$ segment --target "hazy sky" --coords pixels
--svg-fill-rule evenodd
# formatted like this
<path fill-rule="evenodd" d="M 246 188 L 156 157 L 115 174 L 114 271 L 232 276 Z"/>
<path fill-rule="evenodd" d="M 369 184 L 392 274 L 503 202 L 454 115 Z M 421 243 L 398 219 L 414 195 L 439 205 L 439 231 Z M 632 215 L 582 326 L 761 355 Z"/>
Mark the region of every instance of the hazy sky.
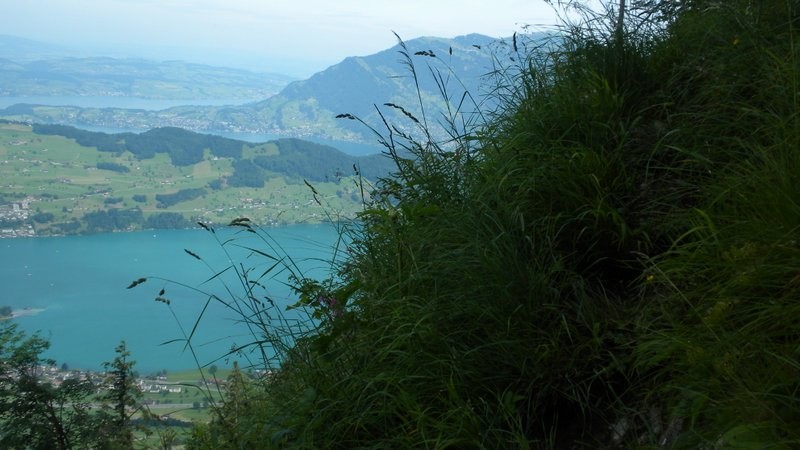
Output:
<path fill-rule="evenodd" d="M 163 59 L 181 59 L 198 62 L 223 63 L 259 70 L 269 70 L 304 76 L 323 69 L 349 55 L 368 55 L 392 46 L 396 41 L 391 32 L 395 31 L 406 40 L 421 36 L 451 37 L 476 32 L 495 37 L 507 37 L 525 25 L 548 25 L 556 22 L 554 10 L 542 0 L 0 0 L 0 33 L 12 35 L 120 56 L 133 55 Z"/>

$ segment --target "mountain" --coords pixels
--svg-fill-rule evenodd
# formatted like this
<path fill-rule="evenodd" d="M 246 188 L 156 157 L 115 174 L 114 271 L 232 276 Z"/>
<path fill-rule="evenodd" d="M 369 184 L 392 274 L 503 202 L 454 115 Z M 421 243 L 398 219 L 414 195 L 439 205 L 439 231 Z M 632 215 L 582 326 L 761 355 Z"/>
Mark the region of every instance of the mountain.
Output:
<path fill-rule="evenodd" d="M 470 95 L 461 108 L 469 121 L 469 115 L 481 101 L 485 75 L 493 70 L 498 54 L 507 51 L 503 41 L 476 34 L 450 39 L 427 37 L 410 40 L 378 53 L 361 57 L 349 57 L 306 80 L 290 83 L 277 94 L 263 101 L 246 105 L 221 107 L 207 106 L 184 106 L 153 112 L 115 108 L 89 108 L 16 105 L 0 111 L 0 116 L 11 120 L 141 130 L 162 126 L 174 126 L 202 132 L 219 133 L 255 133 L 366 142 L 374 142 L 374 137 L 368 129 L 355 121 L 339 120 L 335 116 L 347 113 L 358 117 L 375 127 L 381 128 L 381 119 L 374 105 L 378 105 L 384 115 L 393 122 L 406 123 L 405 115 L 412 115 L 421 121 L 426 118 L 432 125 L 440 120 L 445 104 L 440 86 L 446 87 L 446 97 L 451 105 L 458 105 L 467 91 Z M 421 98 L 427 109 L 424 116 L 419 106 Z M 417 76 L 416 83 L 412 75 L 412 64 Z"/>
<path fill-rule="evenodd" d="M 0 58 L 6 58 L 17 61 L 31 61 L 35 60 L 68 56 L 74 56 L 74 52 L 64 47 L 56 45 L 19 37 L 15 36 L 0 34 Z"/>
<path fill-rule="evenodd" d="M 79 58 L 75 57 L 20 61 L 6 57 L 0 59 L 0 96 L 80 96 L 131 97 L 153 99 L 188 100 L 211 99 L 258 99 L 268 97 L 278 92 L 293 79 L 282 74 L 255 73 L 243 70 L 187 63 L 178 61 L 155 61 L 139 59 L 121 59 L 105 57 Z M 0 55 L 7 55 L 2 50 L 0 46 Z"/>
<path fill-rule="evenodd" d="M 465 92 L 471 93 L 480 102 L 485 75 L 492 70 L 492 45 L 500 42 L 484 35 L 472 34 L 451 39 L 428 37 L 414 39 L 373 55 L 362 57 L 349 57 L 306 80 L 291 83 L 277 95 L 251 106 L 259 115 L 278 128 L 302 133 L 305 128 L 324 123 L 326 133 L 358 134 L 362 138 L 372 138 L 361 124 L 340 120 L 333 124 L 336 115 L 346 113 L 356 116 L 376 127 L 381 122 L 374 105 L 380 105 L 388 117 L 398 118 L 403 114 L 398 108 L 384 107 L 386 102 L 398 105 L 421 120 L 423 116 L 420 110 L 416 86 L 418 82 L 424 104 L 440 108 L 444 105 L 442 92 L 436 82 L 438 77 L 447 88 L 447 100 L 452 104 L 457 104 Z M 416 83 L 411 71 L 411 63 L 417 75 Z M 474 110 L 475 105 L 468 103 L 467 110 Z"/>

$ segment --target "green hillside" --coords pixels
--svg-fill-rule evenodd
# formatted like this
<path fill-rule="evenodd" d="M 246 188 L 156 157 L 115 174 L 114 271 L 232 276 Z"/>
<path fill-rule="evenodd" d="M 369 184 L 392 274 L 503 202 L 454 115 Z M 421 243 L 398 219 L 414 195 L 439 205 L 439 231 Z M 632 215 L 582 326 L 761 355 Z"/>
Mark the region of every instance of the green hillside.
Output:
<path fill-rule="evenodd" d="M 192 226 L 197 221 L 219 223 L 246 216 L 261 224 L 282 224 L 330 220 L 325 214 L 352 218 L 362 207 L 361 184 L 390 171 L 391 162 L 380 155 L 365 157 L 348 156 L 331 147 L 293 139 L 254 144 L 172 128 L 155 129 L 141 134 L 128 133 L 112 135 L 53 125 L 26 125 L 8 122 L 0 124 L 0 224 L 4 235 L 55 234 Z M 316 196 L 306 183 L 315 187 Z"/>
<path fill-rule="evenodd" d="M 412 149 L 414 158 L 398 158 L 398 176 L 382 181 L 338 263 L 339 271 L 330 280 L 295 279 L 299 305 L 317 321 L 269 326 L 276 309 L 252 306 L 259 290 L 226 300 L 255 314 L 241 316 L 259 330 L 251 345 L 275 350 L 282 360 L 259 360 L 255 369 L 272 369 L 271 375 L 230 384 L 226 402 L 210 425 L 197 427 L 190 448 L 475 449 L 673 448 L 678 449 L 787 449 L 800 447 L 800 274 L 800 53 L 797 45 L 800 3 L 786 0 L 631 1 L 620 18 L 617 2 L 607 2 L 609 11 L 564 28 L 563 38 L 502 63 L 523 70 L 523 76 L 497 88 L 505 109 L 488 127 L 468 135 L 455 148 L 386 134 L 390 147 Z"/>

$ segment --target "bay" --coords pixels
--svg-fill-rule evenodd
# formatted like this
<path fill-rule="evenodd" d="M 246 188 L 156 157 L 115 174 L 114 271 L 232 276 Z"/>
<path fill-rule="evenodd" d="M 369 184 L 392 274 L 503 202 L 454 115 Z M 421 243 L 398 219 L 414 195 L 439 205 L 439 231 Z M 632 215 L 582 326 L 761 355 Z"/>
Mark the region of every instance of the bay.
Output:
<path fill-rule="evenodd" d="M 333 274 L 332 261 L 339 233 L 332 224 L 268 228 L 261 235 L 228 228 L 217 229 L 213 234 L 203 230 L 164 230 L 77 236 L 12 239 L 0 240 L 0 282 L 3 286 L 0 302 L 23 314 L 13 319 L 25 333 L 38 332 L 52 344 L 44 355 L 72 368 L 100 370 L 103 362 L 114 360 L 114 348 L 124 339 L 140 372 L 147 373 L 165 369 L 171 371 L 193 369 L 199 363 L 227 367 L 238 359 L 241 365 L 249 364 L 247 353 L 220 358 L 232 348 L 259 339 L 241 321 L 241 315 L 208 297 L 212 293 L 229 303 L 244 296 L 244 289 L 231 266 L 250 271 L 250 278 L 260 277 L 260 286 L 253 294 L 267 305 L 271 299 L 280 311 L 298 300 L 287 284 L 288 268 L 305 276 L 321 279 Z M 192 339 L 198 358 L 194 358 L 181 339 L 190 334 L 201 313 L 202 318 Z M 126 287 L 139 278 L 148 280 L 130 290 Z M 155 300 L 162 289 L 169 304 Z M 218 277 L 213 275 L 226 268 L 230 268 Z M 280 259 L 281 263 L 258 252 Z M 255 254 L 244 247 L 258 250 Z"/>

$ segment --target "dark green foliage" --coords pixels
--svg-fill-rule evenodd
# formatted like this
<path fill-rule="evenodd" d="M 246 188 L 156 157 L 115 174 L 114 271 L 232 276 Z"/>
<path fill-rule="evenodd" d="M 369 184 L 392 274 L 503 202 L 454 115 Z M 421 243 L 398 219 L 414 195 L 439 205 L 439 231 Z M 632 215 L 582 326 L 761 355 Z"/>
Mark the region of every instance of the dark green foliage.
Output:
<path fill-rule="evenodd" d="M 273 173 L 283 175 L 288 181 L 295 182 L 302 180 L 325 182 L 330 181 L 337 181 L 342 177 L 357 174 L 371 181 L 390 172 L 392 162 L 383 155 L 355 157 L 343 153 L 332 147 L 295 139 L 280 139 L 274 142 L 278 147 L 279 155 L 259 155 L 251 159 L 241 159 L 233 162 L 234 173 L 226 179 L 228 185 L 244 187 L 263 187 L 268 174 Z M 215 181 L 211 187 L 221 186 L 222 181 Z"/>
<path fill-rule="evenodd" d="M 227 178 L 227 182 L 230 186 L 241 187 L 251 187 L 260 188 L 264 186 L 265 180 L 264 173 L 254 164 L 252 160 L 246 159 L 242 159 L 234 162 L 233 164 L 234 172 L 231 176 Z"/>
<path fill-rule="evenodd" d="M 95 147 L 100 151 L 114 153 L 122 153 L 126 149 L 124 143 L 125 138 L 133 135 L 132 133 L 118 134 L 110 134 L 83 130 L 68 126 L 51 124 L 33 124 L 34 133 L 46 135 L 57 135 L 75 139 L 76 142 L 84 146 Z M 140 157 L 148 157 L 146 156 L 140 155 Z M 153 156 L 152 152 L 149 157 Z"/>
<path fill-rule="evenodd" d="M 383 155 L 376 155 L 356 158 L 345 154 L 332 147 L 308 142 L 297 139 L 280 139 L 274 142 L 278 147 L 279 155 L 263 156 L 256 156 L 253 161 L 256 165 L 266 170 L 287 175 L 287 176 L 312 181 L 331 181 L 346 175 L 353 175 L 353 167 L 357 166 L 360 175 L 370 180 L 387 175 L 393 164 Z"/>
<path fill-rule="evenodd" d="M 100 416 L 103 427 L 101 433 L 110 437 L 113 448 L 127 449 L 133 447 L 133 436 L 131 424 L 132 417 L 143 409 L 140 403 L 141 397 L 141 392 L 136 384 L 134 369 L 135 362 L 129 359 L 130 355 L 123 340 L 115 350 L 117 355 L 111 363 L 105 363 L 104 366 L 107 372 L 107 390 L 99 397 L 105 407 Z"/>
<path fill-rule="evenodd" d="M 74 219 L 69 222 L 51 224 L 54 228 L 65 234 L 73 234 L 81 229 L 81 223 L 76 219 Z"/>
<path fill-rule="evenodd" d="M 67 126 L 34 124 L 34 132 L 39 134 L 58 135 L 74 139 L 81 145 L 95 147 L 101 151 L 118 154 L 127 150 L 141 159 L 151 158 L 157 153 L 166 153 L 170 156 L 172 163 L 178 166 L 187 166 L 202 161 L 206 149 L 210 150 L 211 154 L 222 157 L 240 158 L 244 142 L 213 135 L 200 134 L 179 128 L 172 127 L 156 128 L 140 134 L 131 133 L 111 134 L 87 131 Z M 98 168 L 109 170 L 126 171 L 121 166 L 111 163 L 98 163 Z M 109 164 L 120 167 L 113 168 Z"/>
<path fill-rule="evenodd" d="M 97 389 L 91 379 L 69 379 L 56 386 L 44 381 L 40 370 L 54 362 L 42 358 L 41 353 L 49 347 L 49 343 L 37 335 L 27 336 L 16 330 L 16 325 L 5 321 L 0 326 L 0 444 L 4 448 L 47 449 L 96 448 L 108 448 L 110 434 L 103 432 L 103 421 L 101 417 L 93 413 L 90 407 L 91 397 Z"/>
<path fill-rule="evenodd" d="M 126 173 L 130 172 L 129 167 L 119 164 L 111 162 L 98 162 L 96 165 L 97 168 L 103 170 L 107 170 L 116 172 L 121 173 Z"/>
<path fill-rule="evenodd" d="M 136 194 L 132 196 L 132 198 L 133 200 L 139 203 L 145 203 L 147 200 L 147 196 L 142 194 Z"/>
<path fill-rule="evenodd" d="M 391 170 L 392 163 L 382 155 L 355 157 L 343 153 L 332 147 L 296 139 L 280 139 L 275 142 L 279 149 L 279 155 L 258 156 L 253 160 L 240 159 L 244 145 L 251 145 L 244 142 L 212 135 L 200 134 L 174 127 L 156 128 L 140 134 L 126 133 L 112 135 L 82 130 L 67 126 L 34 124 L 34 132 L 41 134 L 59 135 L 74 139 L 82 145 L 95 147 L 99 150 L 118 154 L 128 150 L 140 159 L 151 158 L 157 153 L 165 153 L 169 155 L 173 164 L 179 166 L 188 166 L 202 161 L 207 148 L 213 156 L 234 158 L 234 172 L 227 180 L 231 186 L 246 187 L 263 187 L 266 175 L 262 170 L 274 172 L 295 180 L 330 181 L 353 174 L 355 166 L 361 176 L 371 180 L 384 176 Z M 124 173 L 130 170 L 127 166 L 110 162 L 98 162 L 96 168 Z M 211 189 L 218 189 L 223 185 L 221 180 L 212 182 Z"/>
<path fill-rule="evenodd" d="M 145 227 L 149 229 L 179 229 L 192 227 L 193 223 L 185 218 L 181 213 L 162 212 L 160 213 L 155 213 L 148 217 L 145 223 Z"/>
<path fill-rule="evenodd" d="M 22 219 L 0 219 L 0 227 L 7 228 L 18 228 L 22 226 L 26 223 L 26 221 Z"/>
<path fill-rule="evenodd" d="M 202 188 L 191 188 L 187 189 L 183 189 L 171 194 L 156 194 L 155 198 L 159 207 L 166 208 L 182 202 L 193 200 L 206 194 L 206 190 Z"/>
<path fill-rule="evenodd" d="M 225 403 L 215 410 L 214 418 L 211 423 L 195 427 L 189 444 L 186 449 L 214 449 L 243 447 L 250 448 L 262 447 L 270 442 L 270 437 L 267 433 L 268 428 L 259 423 L 262 417 L 252 414 L 252 406 L 268 400 L 264 394 L 263 384 L 265 380 L 253 379 L 242 372 L 236 364 L 233 370 L 226 380 L 224 393 Z"/>
<path fill-rule="evenodd" d="M 217 179 L 208 183 L 209 188 L 213 190 L 221 190 L 223 187 L 225 182 L 221 179 Z"/>
<path fill-rule="evenodd" d="M 298 307 L 317 320 L 316 331 L 296 340 L 266 384 L 250 384 L 252 405 L 229 410 L 195 433 L 194 448 L 793 448 L 800 446 L 800 362 L 798 358 L 800 235 L 800 96 L 800 55 L 796 46 L 798 4 L 784 0 L 630 2 L 621 23 L 614 14 L 591 16 L 556 40 L 529 47 L 523 36 L 514 35 L 511 67 L 497 72 L 498 80 L 516 80 L 495 90 L 505 106 L 485 128 L 464 130 L 445 146 L 431 138 L 423 115 L 406 114 L 406 127 L 387 125 L 382 140 L 396 165 L 393 175 L 380 180 L 357 226 L 350 229 L 347 255 L 334 278 L 321 282 L 297 277 Z M 408 67 L 416 75 L 412 56 L 401 44 Z M 536 48 L 525 56 L 518 49 Z"/>
<path fill-rule="evenodd" d="M 86 230 L 91 233 L 100 232 L 107 232 L 132 228 L 138 228 L 145 221 L 141 210 L 137 207 L 132 209 L 113 209 L 91 212 L 84 215 L 82 219 L 86 226 Z"/>
<path fill-rule="evenodd" d="M 38 213 L 31 216 L 32 220 L 38 223 L 46 223 L 50 222 L 54 219 L 54 215 L 51 213 Z"/>
<path fill-rule="evenodd" d="M 103 199 L 104 206 L 105 205 L 115 205 L 123 202 L 123 197 L 107 197 Z"/>
<path fill-rule="evenodd" d="M 204 150 L 209 149 L 214 156 L 240 158 L 243 142 L 212 135 L 205 135 L 174 127 L 166 127 L 164 128 L 156 128 L 140 134 L 131 136 L 126 136 L 125 141 L 126 147 L 135 154 L 146 154 L 152 152 L 169 154 L 173 164 L 180 166 L 192 165 L 202 160 Z"/>

